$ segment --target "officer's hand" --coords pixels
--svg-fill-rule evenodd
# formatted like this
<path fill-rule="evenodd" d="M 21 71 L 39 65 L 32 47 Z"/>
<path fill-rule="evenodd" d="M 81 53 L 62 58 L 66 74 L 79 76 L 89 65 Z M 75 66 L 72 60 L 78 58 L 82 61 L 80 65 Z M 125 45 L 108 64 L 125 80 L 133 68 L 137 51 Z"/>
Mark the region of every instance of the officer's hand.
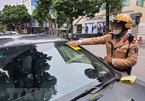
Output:
<path fill-rule="evenodd" d="M 108 56 L 105 56 L 104 59 L 105 62 L 113 64 L 112 63 L 112 58 Z"/>
<path fill-rule="evenodd" d="M 110 34 L 111 34 L 111 35 L 115 33 L 111 32 L 107 33 Z"/>
<path fill-rule="evenodd" d="M 79 41 L 70 41 L 66 43 L 69 45 L 72 46 L 78 46 L 79 45 Z"/>

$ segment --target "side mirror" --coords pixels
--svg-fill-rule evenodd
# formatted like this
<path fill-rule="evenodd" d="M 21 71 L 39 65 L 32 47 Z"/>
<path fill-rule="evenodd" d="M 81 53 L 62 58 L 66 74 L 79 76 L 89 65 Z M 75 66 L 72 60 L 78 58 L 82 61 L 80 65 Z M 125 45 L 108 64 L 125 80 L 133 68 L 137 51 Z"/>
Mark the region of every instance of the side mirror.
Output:
<path fill-rule="evenodd" d="M 140 21 L 140 17 L 138 15 L 136 18 L 136 24 L 139 25 Z"/>

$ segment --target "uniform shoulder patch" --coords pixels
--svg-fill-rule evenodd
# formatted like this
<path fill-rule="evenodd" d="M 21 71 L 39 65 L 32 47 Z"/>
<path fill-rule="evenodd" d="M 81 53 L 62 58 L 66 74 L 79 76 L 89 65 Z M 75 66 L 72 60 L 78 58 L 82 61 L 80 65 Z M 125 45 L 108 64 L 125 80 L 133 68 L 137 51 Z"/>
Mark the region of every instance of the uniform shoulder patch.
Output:
<path fill-rule="evenodd" d="M 137 41 L 135 40 L 133 40 L 132 43 L 133 44 Z"/>
<path fill-rule="evenodd" d="M 128 39 L 128 37 L 125 37 L 123 41 L 124 44 Z"/>
<path fill-rule="evenodd" d="M 137 47 L 136 49 L 135 47 L 134 51 L 137 55 L 139 49 Z"/>

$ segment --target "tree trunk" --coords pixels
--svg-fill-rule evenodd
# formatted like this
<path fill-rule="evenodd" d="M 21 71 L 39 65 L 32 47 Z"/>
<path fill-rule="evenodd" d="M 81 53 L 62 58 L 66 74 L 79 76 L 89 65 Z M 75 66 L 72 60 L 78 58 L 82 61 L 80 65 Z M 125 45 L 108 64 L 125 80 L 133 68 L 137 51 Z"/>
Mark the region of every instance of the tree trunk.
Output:
<path fill-rule="evenodd" d="M 66 36 L 68 39 L 69 29 L 69 22 L 67 18 L 66 20 L 67 26 L 66 30 L 67 28 L 66 32 Z"/>
<path fill-rule="evenodd" d="M 52 22 L 46 15 L 46 19 L 49 24 L 51 31 L 51 35 L 55 35 L 54 34 L 52 26 Z"/>
<path fill-rule="evenodd" d="M 53 35 L 54 35 L 54 31 L 52 26 L 52 22 L 53 21 L 49 20 L 50 21 L 51 33 Z"/>
<path fill-rule="evenodd" d="M 70 32 L 73 39 L 74 34 L 73 36 L 73 20 L 70 20 L 71 27 L 70 28 Z"/>
<path fill-rule="evenodd" d="M 109 4 L 108 0 L 106 0 L 106 33 L 110 32 L 109 31 Z"/>
<path fill-rule="evenodd" d="M 77 22 L 78 24 L 80 20 L 83 19 L 84 16 L 82 16 L 73 26 L 77 25 Z"/>
<path fill-rule="evenodd" d="M 20 32 L 18 24 L 15 24 L 15 28 L 18 33 L 20 33 Z"/>

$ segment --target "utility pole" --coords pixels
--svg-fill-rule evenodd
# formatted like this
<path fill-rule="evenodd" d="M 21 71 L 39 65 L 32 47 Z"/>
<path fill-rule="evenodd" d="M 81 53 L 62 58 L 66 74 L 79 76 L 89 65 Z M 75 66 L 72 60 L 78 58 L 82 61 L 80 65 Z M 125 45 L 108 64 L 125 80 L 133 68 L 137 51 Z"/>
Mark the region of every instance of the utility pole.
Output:
<path fill-rule="evenodd" d="M 138 39 L 138 28 L 140 21 L 141 16 L 142 18 L 142 13 L 138 12 L 137 13 L 133 13 L 129 15 L 132 17 L 133 21 L 132 34 L 136 37 L 134 38 Z"/>
<path fill-rule="evenodd" d="M 106 0 L 106 33 L 110 32 L 109 31 L 109 12 L 110 14 L 109 8 L 109 4 L 108 0 Z"/>
<path fill-rule="evenodd" d="M 55 11 L 55 20 L 56 30 L 56 34 L 58 37 L 58 29 L 57 16 L 57 11 Z"/>

